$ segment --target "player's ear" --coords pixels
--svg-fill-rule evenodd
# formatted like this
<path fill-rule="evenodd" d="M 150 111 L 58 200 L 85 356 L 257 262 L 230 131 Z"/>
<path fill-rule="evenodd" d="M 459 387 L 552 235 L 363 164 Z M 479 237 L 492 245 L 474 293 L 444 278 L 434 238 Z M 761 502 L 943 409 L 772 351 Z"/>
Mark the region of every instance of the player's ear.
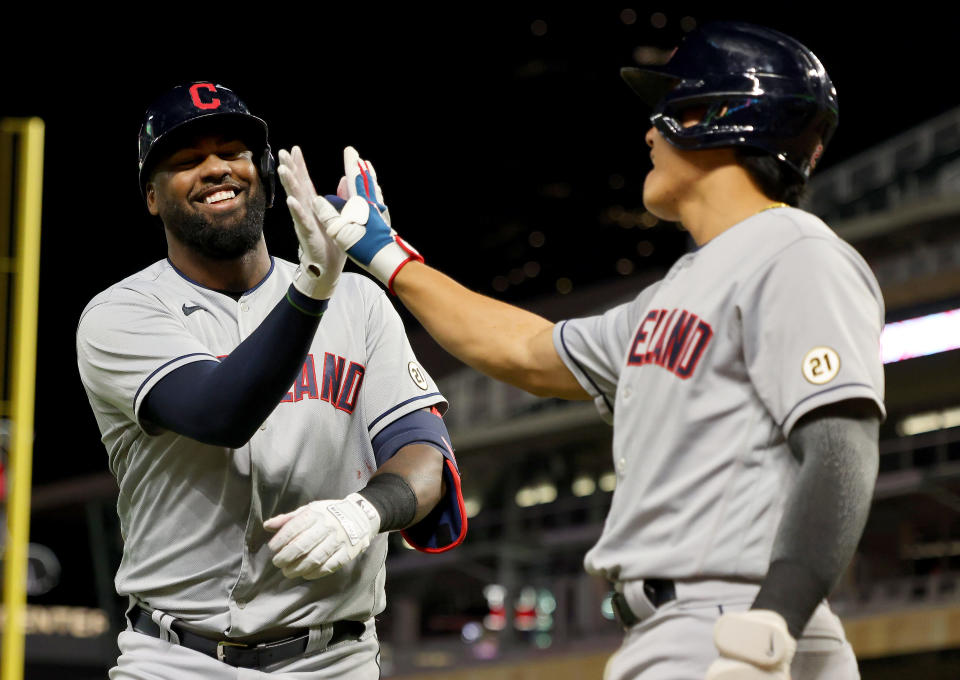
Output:
<path fill-rule="evenodd" d="M 157 199 L 156 188 L 154 182 L 150 181 L 145 185 L 145 193 L 147 208 L 150 214 L 154 216 L 160 215 L 157 205 Z"/>

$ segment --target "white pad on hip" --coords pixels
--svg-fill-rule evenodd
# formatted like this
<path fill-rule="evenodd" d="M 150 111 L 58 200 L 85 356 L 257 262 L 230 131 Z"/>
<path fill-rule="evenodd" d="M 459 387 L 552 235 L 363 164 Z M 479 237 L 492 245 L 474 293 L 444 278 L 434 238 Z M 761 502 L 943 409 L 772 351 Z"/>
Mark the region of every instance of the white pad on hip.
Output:
<path fill-rule="evenodd" d="M 714 642 L 723 656 L 744 661 L 763 668 L 774 668 L 782 665 L 789 666 L 796 649 L 796 642 L 788 631 L 784 619 L 775 612 L 767 610 L 752 610 L 748 611 L 725 614 L 718 619 L 714 629 Z"/>

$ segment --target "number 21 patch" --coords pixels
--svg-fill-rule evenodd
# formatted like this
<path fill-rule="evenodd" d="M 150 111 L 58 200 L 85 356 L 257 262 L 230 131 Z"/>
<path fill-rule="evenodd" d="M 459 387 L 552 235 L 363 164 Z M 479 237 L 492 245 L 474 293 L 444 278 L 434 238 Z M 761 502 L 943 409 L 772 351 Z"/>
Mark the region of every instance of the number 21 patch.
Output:
<path fill-rule="evenodd" d="M 428 389 L 428 383 L 423 371 L 416 362 L 412 361 L 408 363 L 408 373 L 413 381 L 420 389 L 424 391 Z"/>
<path fill-rule="evenodd" d="M 830 382 L 838 374 L 840 367 L 840 357 L 832 348 L 820 346 L 810 350 L 803 359 L 802 372 L 806 380 L 813 384 L 820 385 Z"/>

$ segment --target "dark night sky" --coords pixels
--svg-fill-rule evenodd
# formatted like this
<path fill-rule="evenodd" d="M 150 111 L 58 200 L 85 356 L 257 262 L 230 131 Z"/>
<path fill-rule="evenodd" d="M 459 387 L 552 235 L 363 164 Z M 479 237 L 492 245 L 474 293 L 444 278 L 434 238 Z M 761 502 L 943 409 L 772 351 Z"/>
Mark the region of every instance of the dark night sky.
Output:
<path fill-rule="evenodd" d="M 839 89 L 842 122 L 821 167 L 827 167 L 959 104 L 947 22 L 924 12 L 867 18 L 838 17 L 811 10 L 792 16 L 785 10 L 720 15 L 675 2 L 675 8 L 636 6 L 636 23 L 623 24 L 620 4 L 575 11 L 471 10 L 335 14 L 278 6 L 276 15 L 261 20 L 246 13 L 246 26 L 195 15 L 223 11 L 199 8 L 160 21 L 129 20 L 129 29 L 108 31 L 85 17 L 61 18 L 60 28 L 46 27 L 39 47 L 29 30 L 0 47 L 5 65 L 1 115 L 39 115 L 47 121 L 35 484 L 105 469 L 106 457 L 76 371 L 73 334 L 82 308 L 96 292 L 165 255 L 161 229 L 148 218 L 137 189 L 135 145 L 143 110 L 158 93 L 181 80 L 212 79 L 233 88 L 270 126 L 273 149 L 301 144 L 320 191 L 332 191 L 341 172 L 340 152 L 349 143 L 375 162 L 397 227 L 433 264 L 489 294 L 493 277 L 536 260 L 540 275 L 510 288 L 499 296 L 519 302 L 553 292 L 556 278 L 569 277 L 576 286 L 617 277 L 616 260 L 630 258 L 638 272 L 670 263 L 684 248 L 684 236 L 666 225 L 641 233 L 602 223 L 601 214 L 612 205 L 640 209 L 640 189 L 648 164 L 643 138 L 646 113 L 617 75 L 639 45 L 673 46 L 681 36 L 680 17 L 746 19 L 788 32 L 815 50 Z M 269 214 L 266 236 L 274 254 L 295 257 L 293 234 L 283 203 Z M 653 256 L 638 257 L 636 243 L 641 237 L 655 245 Z M 649 15 L 659 9 L 668 16 L 665 28 L 653 28 Z M 535 250 L 527 240 L 531 231 L 542 231 L 547 242 Z M 537 18 L 546 22 L 546 34 L 535 36 L 530 26 Z M 622 176 L 622 188 L 611 188 L 614 174 Z"/>

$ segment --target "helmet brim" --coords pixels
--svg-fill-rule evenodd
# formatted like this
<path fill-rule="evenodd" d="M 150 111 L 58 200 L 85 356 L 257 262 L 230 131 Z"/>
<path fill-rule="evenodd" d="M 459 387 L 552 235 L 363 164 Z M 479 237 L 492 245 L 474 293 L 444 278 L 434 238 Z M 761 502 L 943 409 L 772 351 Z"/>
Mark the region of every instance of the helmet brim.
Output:
<path fill-rule="evenodd" d="M 654 109 L 663 97 L 682 79 L 665 68 L 647 68 L 625 67 L 620 70 L 621 77 L 628 85 L 644 102 L 650 109 Z"/>
<path fill-rule="evenodd" d="M 200 133 L 207 128 L 212 130 L 220 126 L 225 130 L 237 130 L 239 135 L 259 154 L 267 144 L 268 132 L 266 121 L 247 113 L 220 111 L 213 111 L 184 121 L 171 127 L 154 139 L 140 169 L 139 176 L 141 191 L 144 190 L 153 169 L 162 160 L 177 150 L 191 135 Z"/>

